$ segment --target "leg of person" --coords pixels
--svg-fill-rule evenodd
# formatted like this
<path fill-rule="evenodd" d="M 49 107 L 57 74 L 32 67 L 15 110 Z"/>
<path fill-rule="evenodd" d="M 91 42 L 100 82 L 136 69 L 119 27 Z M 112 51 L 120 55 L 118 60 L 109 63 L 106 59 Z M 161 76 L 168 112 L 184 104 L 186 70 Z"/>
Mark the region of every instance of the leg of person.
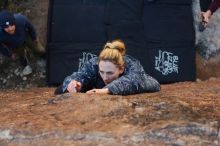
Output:
<path fill-rule="evenodd" d="M 27 34 L 26 37 L 25 44 L 30 50 L 30 52 L 32 52 L 31 56 L 33 57 L 33 61 L 37 63 L 39 65 L 37 66 L 44 67 L 46 66 L 46 61 L 45 59 L 46 55 L 45 50 L 41 43 L 39 41 L 37 42 L 33 41 L 30 36 L 30 35 Z"/>
<path fill-rule="evenodd" d="M 30 65 L 30 63 L 28 54 L 27 49 L 23 44 L 21 47 L 14 49 L 11 50 L 18 55 L 20 60 L 21 65 L 25 68 L 22 70 L 22 75 L 28 75 L 32 73 L 31 63 Z"/>
<path fill-rule="evenodd" d="M 26 56 L 25 55 L 25 46 L 21 45 L 23 46 L 21 46 L 17 48 L 13 48 L 12 51 L 14 53 L 19 57 L 21 65 L 24 66 L 24 67 L 28 65 L 29 61 L 28 61 Z"/>

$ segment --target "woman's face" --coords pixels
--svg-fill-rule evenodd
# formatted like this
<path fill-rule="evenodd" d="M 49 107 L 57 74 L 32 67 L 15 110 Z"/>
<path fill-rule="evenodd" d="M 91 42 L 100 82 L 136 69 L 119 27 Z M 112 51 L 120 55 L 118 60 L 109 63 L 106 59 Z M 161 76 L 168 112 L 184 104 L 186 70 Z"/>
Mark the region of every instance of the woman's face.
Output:
<path fill-rule="evenodd" d="M 15 25 L 9 25 L 8 27 L 4 28 L 5 32 L 7 32 L 8 34 L 12 34 L 11 35 L 15 33 Z"/>
<path fill-rule="evenodd" d="M 99 72 L 101 77 L 106 85 L 110 83 L 116 79 L 119 78 L 120 74 L 122 74 L 124 70 L 124 67 L 119 67 L 110 61 L 100 61 L 99 64 Z"/>

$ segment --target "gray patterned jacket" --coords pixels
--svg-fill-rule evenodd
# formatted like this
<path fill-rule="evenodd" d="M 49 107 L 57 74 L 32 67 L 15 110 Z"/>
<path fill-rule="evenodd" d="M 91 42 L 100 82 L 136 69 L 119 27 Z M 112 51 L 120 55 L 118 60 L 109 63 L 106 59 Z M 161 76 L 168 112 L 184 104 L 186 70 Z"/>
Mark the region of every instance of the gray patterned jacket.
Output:
<path fill-rule="evenodd" d="M 118 95 L 126 95 L 139 93 L 150 92 L 155 92 L 160 90 L 160 85 L 157 80 L 146 74 L 142 66 L 139 61 L 134 58 L 130 56 L 126 55 L 125 58 L 125 69 L 123 74 L 117 79 L 106 85 L 104 83 L 99 73 L 98 64 L 98 57 L 95 57 L 91 59 L 80 68 L 78 72 L 75 72 L 71 75 L 65 78 L 64 82 L 63 83 L 63 91 L 66 91 L 67 87 L 71 80 L 73 80 L 73 79 L 82 83 L 82 87 L 80 92 L 85 92 L 91 89 L 96 88 L 108 88 L 111 94 Z"/>

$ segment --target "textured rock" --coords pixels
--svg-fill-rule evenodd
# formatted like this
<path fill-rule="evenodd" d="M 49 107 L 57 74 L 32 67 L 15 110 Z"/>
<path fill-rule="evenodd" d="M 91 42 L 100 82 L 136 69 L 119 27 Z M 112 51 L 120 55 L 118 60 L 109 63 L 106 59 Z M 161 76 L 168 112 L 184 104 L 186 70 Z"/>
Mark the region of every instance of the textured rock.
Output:
<path fill-rule="evenodd" d="M 157 93 L 150 93 L 125 96 L 99 95 L 89 95 L 81 93 L 73 94 L 69 93 L 57 96 L 53 95 L 54 88 L 33 88 L 29 90 L 18 91 L 2 90 L 0 93 L 0 145 L 10 146 L 15 145 L 30 146 L 28 145 L 42 146 L 55 145 L 53 146 L 84 145 L 102 145 L 106 146 L 119 145 L 138 146 L 153 145 L 198 146 L 220 146 L 220 79 L 214 78 L 207 81 L 191 82 L 179 83 L 167 85 L 162 85 L 162 90 Z"/>
<path fill-rule="evenodd" d="M 199 5 L 199 0 L 193 0 L 193 4 L 194 20 L 196 35 L 196 43 L 195 41 L 197 52 L 196 62 L 196 66 L 197 74 L 196 72 L 197 77 L 204 80 L 209 78 L 212 77 L 220 77 L 220 71 L 219 67 L 220 63 L 220 24 L 219 26 L 220 20 L 220 10 L 216 11 L 213 15 L 210 20 L 210 22 L 207 27 L 203 32 L 198 31 L 199 29 L 199 24 L 201 21 L 201 11 Z"/>

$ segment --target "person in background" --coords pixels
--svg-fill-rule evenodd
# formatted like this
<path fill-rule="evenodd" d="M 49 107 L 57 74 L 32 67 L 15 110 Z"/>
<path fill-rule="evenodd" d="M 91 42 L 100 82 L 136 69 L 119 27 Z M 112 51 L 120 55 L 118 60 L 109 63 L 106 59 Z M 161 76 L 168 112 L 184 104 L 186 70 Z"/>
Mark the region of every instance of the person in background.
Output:
<path fill-rule="evenodd" d="M 206 27 L 209 22 L 211 17 L 216 10 L 220 7 L 220 0 L 213 0 L 211 4 L 209 6 L 206 12 L 202 12 L 202 20 L 205 27 Z"/>
<path fill-rule="evenodd" d="M 44 48 L 39 41 L 39 40 L 37 36 L 36 31 L 34 27 L 28 19 L 23 15 L 19 13 L 15 14 L 13 14 L 10 12 L 6 10 L 2 10 L 0 13 L 0 53 L 4 56 L 14 60 L 19 56 L 21 62 L 24 67 L 30 67 L 29 60 L 28 61 L 27 50 L 24 48 L 28 47 L 31 51 L 32 50 L 40 56 L 44 54 L 45 53 L 45 49 Z"/>
<path fill-rule="evenodd" d="M 60 94 L 67 92 L 75 93 L 78 92 L 85 92 L 89 94 L 103 94 L 124 95 L 135 94 L 139 93 L 150 92 L 155 92 L 160 90 L 160 85 L 157 80 L 150 76 L 146 74 L 142 66 L 139 61 L 132 57 L 126 54 L 125 44 L 120 40 L 115 40 L 111 42 L 107 42 L 100 54 L 99 57 L 95 57 L 86 62 L 81 69 L 77 72 L 73 72 L 73 74 L 65 78 L 63 84 L 56 89 L 54 93 L 55 95 Z"/>

